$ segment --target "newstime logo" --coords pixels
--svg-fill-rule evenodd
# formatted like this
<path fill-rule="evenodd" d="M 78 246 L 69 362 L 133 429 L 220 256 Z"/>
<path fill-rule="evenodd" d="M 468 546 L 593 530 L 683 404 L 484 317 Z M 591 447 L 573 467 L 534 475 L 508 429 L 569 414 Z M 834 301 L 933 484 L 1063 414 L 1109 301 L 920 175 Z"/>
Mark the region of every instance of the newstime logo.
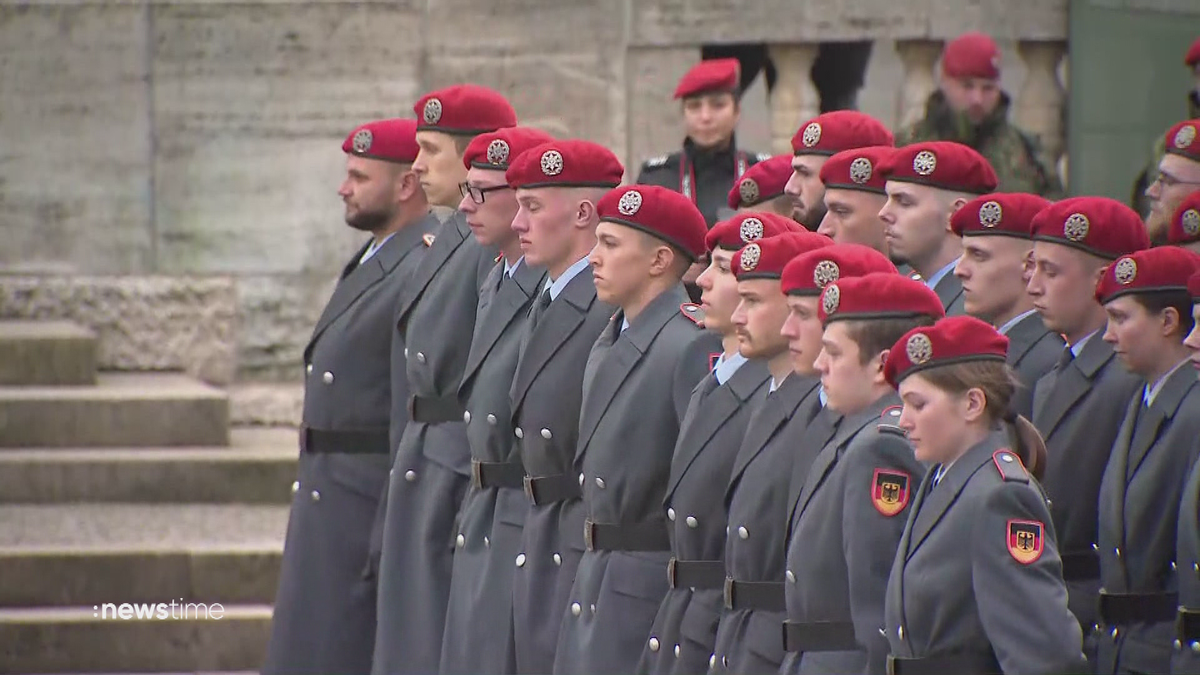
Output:
<path fill-rule="evenodd" d="M 131 620 L 221 620 L 224 615 L 224 607 L 219 603 L 185 603 L 181 600 L 164 603 L 106 603 L 93 606 L 93 617 L 104 619 Z"/>

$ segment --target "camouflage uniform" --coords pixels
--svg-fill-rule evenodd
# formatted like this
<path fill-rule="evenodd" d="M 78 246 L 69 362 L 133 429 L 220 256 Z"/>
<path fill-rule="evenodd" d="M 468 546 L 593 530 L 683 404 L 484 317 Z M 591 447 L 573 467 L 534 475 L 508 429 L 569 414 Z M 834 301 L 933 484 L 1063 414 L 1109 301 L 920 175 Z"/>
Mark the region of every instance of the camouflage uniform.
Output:
<path fill-rule="evenodd" d="M 999 192 L 1032 192 L 1053 200 L 1063 198 L 1063 187 L 1055 169 L 1041 153 L 1038 140 L 1008 121 L 1008 113 L 1011 101 L 1007 94 L 1001 94 L 1001 102 L 994 112 L 979 124 L 972 124 L 961 115 L 951 110 L 940 90 L 931 95 L 927 103 L 925 117 L 896 133 L 896 146 L 900 147 L 914 143 L 938 140 L 954 141 L 970 146 L 989 160 L 999 176 Z"/>
<path fill-rule="evenodd" d="M 1159 165 L 1165 153 L 1165 132 L 1157 134 L 1151 154 L 1151 159 L 1138 176 L 1135 182 L 1131 196 L 1130 205 L 1144 218 L 1148 216 L 1150 208 L 1149 200 L 1145 193 L 1151 183 L 1156 179 Z M 1200 93 L 1193 91 L 1188 93 L 1187 114 L 1181 119 L 1193 119 L 1200 118 Z"/>

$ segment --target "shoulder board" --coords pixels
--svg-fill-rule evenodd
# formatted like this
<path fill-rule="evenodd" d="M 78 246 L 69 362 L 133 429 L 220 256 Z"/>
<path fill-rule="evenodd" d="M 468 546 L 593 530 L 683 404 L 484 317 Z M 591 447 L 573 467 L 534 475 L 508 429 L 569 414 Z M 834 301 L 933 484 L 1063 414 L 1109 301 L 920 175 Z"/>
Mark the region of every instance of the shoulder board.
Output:
<path fill-rule="evenodd" d="M 1030 483 L 1030 477 L 1026 469 L 1018 456 L 1009 449 L 1003 449 L 996 451 L 993 455 L 993 462 L 1000 474 L 1003 480 L 1017 482 L 1026 483 Z"/>
<path fill-rule="evenodd" d="M 898 424 L 900 416 L 902 412 L 902 406 L 890 406 L 884 410 L 877 425 L 879 431 L 900 436 L 906 436 L 905 432 Z"/>
<path fill-rule="evenodd" d="M 657 168 L 665 165 L 669 160 L 669 155 L 660 155 L 646 160 L 644 163 L 644 168 Z"/>
<path fill-rule="evenodd" d="M 755 157 L 758 162 L 766 161 L 772 157 L 772 155 L 768 153 L 763 153 L 759 152 L 761 153 L 756 153 Z"/>
<path fill-rule="evenodd" d="M 495 264 L 496 263 L 500 263 L 503 259 L 503 253 L 499 253 L 494 259 Z"/>
<path fill-rule="evenodd" d="M 685 303 L 680 306 L 681 313 L 687 318 L 697 325 L 703 327 L 705 318 L 705 314 L 699 305 L 692 303 Z"/>
<path fill-rule="evenodd" d="M 428 233 L 423 235 L 422 240 L 426 247 L 431 247 L 436 239 L 435 234 Z"/>

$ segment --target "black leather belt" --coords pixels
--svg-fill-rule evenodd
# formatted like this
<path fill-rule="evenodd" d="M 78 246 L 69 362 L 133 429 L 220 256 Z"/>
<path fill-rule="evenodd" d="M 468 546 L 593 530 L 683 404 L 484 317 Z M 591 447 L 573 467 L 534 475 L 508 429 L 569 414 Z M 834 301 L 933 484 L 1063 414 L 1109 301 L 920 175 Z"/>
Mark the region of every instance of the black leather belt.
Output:
<path fill-rule="evenodd" d="M 761 582 L 739 581 L 732 578 L 726 578 L 724 582 L 724 603 L 727 610 L 754 610 L 784 612 L 786 608 L 784 584 L 780 582 Z"/>
<path fill-rule="evenodd" d="M 495 487 L 522 489 L 524 485 L 524 470 L 522 465 L 506 462 L 483 462 L 472 458 L 471 463 L 471 484 L 476 489 Z"/>
<path fill-rule="evenodd" d="M 1176 638 L 1183 643 L 1187 643 L 1200 641 L 1200 609 L 1191 609 L 1183 607 L 1179 607 L 1176 615 L 1175 624 Z"/>
<path fill-rule="evenodd" d="M 670 551 L 670 544 L 666 523 L 660 520 L 639 523 L 621 524 L 596 523 L 587 519 L 584 524 L 584 538 L 586 550 L 590 551 L 601 550 L 628 551 Z"/>
<path fill-rule="evenodd" d="M 993 655 L 973 654 L 964 653 L 918 658 L 902 658 L 889 655 L 887 659 L 887 675 L 946 675 L 950 673 L 969 675 L 999 675 L 1002 671 Z"/>
<path fill-rule="evenodd" d="M 1100 578 L 1100 563 L 1098 554 L 1092 551 L 1078 553 L 1061 554 L 1064 581 L 1076 581 L 1095 580 Z"/>
<path fill-rule="evenodd" d="M 565 501 L 581 497 L 581 490 L 576 477 L 568 474 L 557 474 L 539 477 L 523 476 L 523 485 L 525 493 L 533 505 L 543 505 Z"/>
<path fill-rule="evenodd" d="M 722 589 L 726 578 L 724 561 L 696 560 L 679 560 L 672 556 L 668 563 L 668 579 L 671 588 Z"/>
<path fill-rule="evenodd" d="M 455 396 L 435 397 L 427 397 L 414 395 L 409 398 L 408 405 L 408 410 L 411 420 L 429 424 L 459 421 L 463 419 L 464 409 Z"/>
<path fill-rule="evenodd" d="M 377 454 L 390 454 L 389 432 L 387 428 L 354 430 L 332 430 L 318 429 L 302 425 L 299 431 L 299 440 L 301 453 Z"/>
<path fill-rule="evenodd" d="M 1155 623 L 1175 620 L 1178 607 L 1178 597 L 1176 593 L 1109 593 L 1102 590 L 1099 597 L 1099 612 L 1101 619 L 1106 626 L 1118 626 L 1133 623 Z"/>
<path fill-rule="evenodd" d="M 853 623 L 844 621 L 838 622 L 804 622 L 784 621 L 783 626 L 783 642 L 785 651 L 795 652 L 857 651 L 862 649 L 856 641 Z"/>

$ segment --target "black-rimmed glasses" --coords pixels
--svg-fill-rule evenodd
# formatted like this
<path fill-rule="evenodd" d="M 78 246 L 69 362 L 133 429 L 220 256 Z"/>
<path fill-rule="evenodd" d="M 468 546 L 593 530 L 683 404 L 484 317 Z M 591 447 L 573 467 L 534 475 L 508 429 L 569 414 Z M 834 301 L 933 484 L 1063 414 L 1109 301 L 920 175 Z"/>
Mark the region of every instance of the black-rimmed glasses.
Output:
<path fill-rule="evenodd" d="M 508 189 L 509 185 L 500 185 L 488 187 L 482 187 L 472 186 L 465 182 L 460 184 L 460 192 L 462 196 L 469 196 L 475 204 L 483 204 L 487 193 Z"/>

